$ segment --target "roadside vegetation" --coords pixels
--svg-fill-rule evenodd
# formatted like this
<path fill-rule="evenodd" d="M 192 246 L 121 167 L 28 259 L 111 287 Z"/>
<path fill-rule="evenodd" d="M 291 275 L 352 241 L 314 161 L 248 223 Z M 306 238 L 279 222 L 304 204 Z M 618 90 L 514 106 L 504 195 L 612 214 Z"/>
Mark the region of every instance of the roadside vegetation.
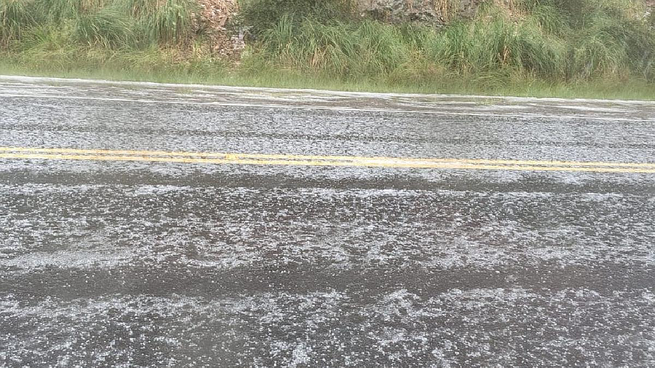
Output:
<path fill-rule="evenodd" d="M 183 82 L 194 82 L 362 90 L 436 92 L 655 99 L 655 23 L 641 0 L 513 0 L 499 5 L 493 1 L 485 2 L 473 19 L 449 19 L 447 26 L 438 27 L 421 24 L 389 24 L 360 16 L 349 0 L 242 0 L 240 16 L 228 27 L 248 30 L 247 46 L 238 58 L 216 55 L 209 43 L 206 30 L 198 16 L 198 3 L 194 0 L 0 0 L 0 72 Z M 458 1 L 450 0 L 444 6 Z"/>

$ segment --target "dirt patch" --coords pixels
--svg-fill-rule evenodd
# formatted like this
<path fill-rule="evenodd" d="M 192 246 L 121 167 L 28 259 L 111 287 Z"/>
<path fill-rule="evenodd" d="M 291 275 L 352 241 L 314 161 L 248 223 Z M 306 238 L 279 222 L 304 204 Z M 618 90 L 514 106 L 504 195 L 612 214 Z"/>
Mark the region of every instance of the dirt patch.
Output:
<path fill-rule="evenodd" d="M 222 56 L 238 58 L 241 51 L 245 46 L 242 33 L 237 30 L 230 29 L 229 24 L 238 11 L 238 5 L 237 0 L 198 0 L 201 8 L 200 14 L 200 22 L 199 26 L 208 37 L 211 53 Z"/>

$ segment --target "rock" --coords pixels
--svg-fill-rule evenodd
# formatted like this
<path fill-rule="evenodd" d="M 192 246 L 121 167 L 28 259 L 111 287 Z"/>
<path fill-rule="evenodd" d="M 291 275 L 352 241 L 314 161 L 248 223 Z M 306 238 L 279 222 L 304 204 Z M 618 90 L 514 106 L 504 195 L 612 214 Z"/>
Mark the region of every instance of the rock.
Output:
<path fill-rule="evenodd" d="M 389 22 L 419 22 L 435 24 L 443 24 L 448 21 L 457 17 L 470 17 L 474 16 L 477 8 L 482 0 L 356 0 L 358 9 L 363 16 L 370 16 L 376 19 Z"/>
<path fill-rule="evenodd" d="M 418 21 L 436 23 L 441 23 L 440 14 L 434 5 L 432 0 L 359 0 L 357 4 L 360 12 L 364 15 L 373 17 L 377 19 L 390 22 L 413 21 Z"/>
<path fill-rule="evenodd" d="M 233 57 L 237 57 L 244 47 L 243 33 L 232 32 L 226 28 L 229 22 L 236 14 L 238 10 L 238 4 L 237 0 L 198 0 L 201 10 L 199 16 L 199 21 L 198 28 L 202 28 L 205 33 L 209 37 L 212 51 L 212 53 L 224 56 Z"/>

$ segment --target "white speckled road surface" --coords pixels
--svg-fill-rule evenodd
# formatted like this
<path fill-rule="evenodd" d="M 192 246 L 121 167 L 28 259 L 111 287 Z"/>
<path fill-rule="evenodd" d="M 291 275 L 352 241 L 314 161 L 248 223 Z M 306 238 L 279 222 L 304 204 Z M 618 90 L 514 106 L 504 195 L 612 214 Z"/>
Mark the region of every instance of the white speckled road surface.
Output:
<path fill-rule="evenodd" d="M 0 76 L 0 367 L 654 367 L 655 357 L 655 103 L 642 102 L 401 95 L 96 82 Z"/>

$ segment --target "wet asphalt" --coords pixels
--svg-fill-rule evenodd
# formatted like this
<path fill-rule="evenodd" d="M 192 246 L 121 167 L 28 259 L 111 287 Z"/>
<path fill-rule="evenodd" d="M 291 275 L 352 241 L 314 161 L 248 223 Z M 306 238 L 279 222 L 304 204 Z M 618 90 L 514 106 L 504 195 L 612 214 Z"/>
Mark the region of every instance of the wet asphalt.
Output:
<path fill-rule="evenodd" d="M 359 167 L 245 165 L 155 162 L 80 161 L 0 158 L 0 367 L 364 367 L 655 367 L 655 174 Z M 0 77 L 0 147 L 22 147 L 385 157 L 640 163 L 655 163 L 655 103 L 640 102 L 403 95 L 119 83 Z"/>

